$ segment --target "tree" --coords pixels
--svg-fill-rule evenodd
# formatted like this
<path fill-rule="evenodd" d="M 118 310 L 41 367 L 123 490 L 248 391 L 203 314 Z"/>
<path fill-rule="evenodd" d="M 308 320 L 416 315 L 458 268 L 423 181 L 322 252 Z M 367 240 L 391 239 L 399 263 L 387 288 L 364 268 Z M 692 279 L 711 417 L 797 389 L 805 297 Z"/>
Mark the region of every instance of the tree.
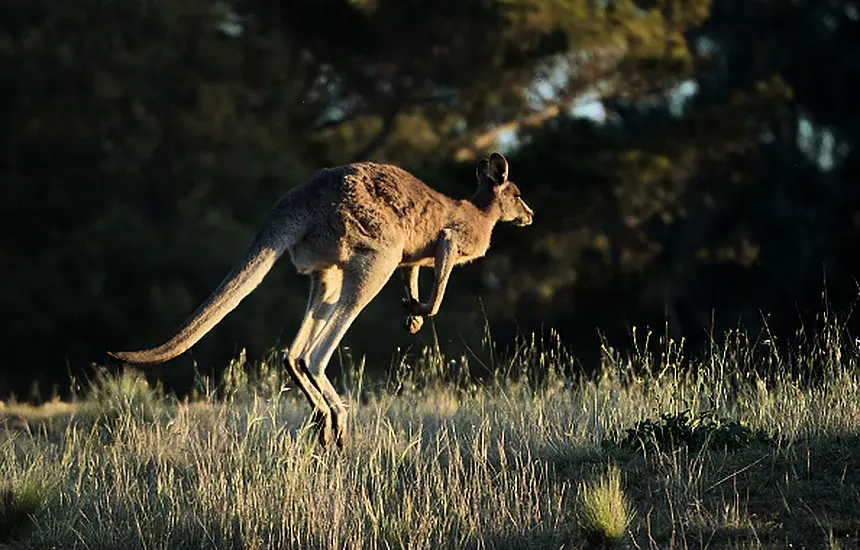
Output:
<path fill-rule="evenodd" d="M 281 29 L 298 55 L 316 67 L 315 81 L 325 81 L 329 108 L 316 127 L 327 144 L 330 162 L 375 158 L 419 163 L 432 151 L 437 158 L 457 153 L 460 160 L 472 160 L 477 153 L 491 147 L 500 133 L 535 126 L 568 110 L 587 92 L 603 93 L 619 88 L 640 96 L 661 89 L 667 81 L 678 80 L 691 69 L 691 58 L 681 34 L 706 16 L 709 0 L 671 1 L 645 12 L 629 0 L 605 3 L 588 0 L 384 0 L 365 2 L 301 0 L 297 1 L 257 0 L 243 3 L 243 13 L 255 26 Z"/>
<path fill-rule="evenodd" d="M 856 14 L 850 2 L 771 3 L 718 1 L 706 22 L 684 35 L 693 53 L 695 93 L 682 109 L 672 97 L 633 98 L 624 92 L 604 102 L 611 124 L 605 128 L 584 122 L 556 120 L 533 132 L 512 162 L 521 178 L 555 182 L 552 197 L 540 206 L 564 205 L 565 213 L 554 216 L 553 227 L 531 243 L 532 255 L 505 274 L 508 304 L 524 300 L 529 306 L 517 309 L 521 317 L 535 311 L 539 318 L 554 318 L 558 328 L 566 316 L 586 319 L 585 329 L 595 323 L 594 311 L 607 311 L 609 318 L 596 323 L 603 328 L 621 323 L 660 326 L 665 318 L 673 335 L 707 341 L 706 327 L 716 321 L 715 334 L 740 322 L 754 331 L 764 312 L 771 315 L 768 327 L 782 335 L 819 311 L 825 277 L 830 299 L 842 304 L 853 299 L 858 264 L 843 244 L 857 241 L 857 186 L 849 178 L 856 133 Z M 833 63 L 815 62 L 821 59 L 839 59 Z"/>
<path fill-rule="evenodd" d="M 46 383 L 64 379 L 69 361 L 77 368 L 111 344 L 145 344 L 162 336 L 162 316 L 176 323 L 218 280 L 278 194 L 302 174 L 301 151 L 292 152 L 294 121 L 308 114 L 285 109 L 277 98 L 290 92 L 294 84 L 280 76 L 281 41 L 261 34 L 234 41 L 218 32 L 207 2 L 33 2 L 10 5 L 0 27 L 0 63 L 3 136 L 0 175 L 4 182 L 0 203 L 0 261 L 6 282 L 0 290 L 0 308 L 14 321 L 2 337 L 8 372 L 33 364 Z M 261 326 L 245 325 L 246 337 Z M 278 331 L 274 325 L 267 334 L 270 343 Z M 236 351 L 232 340 L 221 348 Z M 17 385 L 19 395 L 29 388 Z"/>

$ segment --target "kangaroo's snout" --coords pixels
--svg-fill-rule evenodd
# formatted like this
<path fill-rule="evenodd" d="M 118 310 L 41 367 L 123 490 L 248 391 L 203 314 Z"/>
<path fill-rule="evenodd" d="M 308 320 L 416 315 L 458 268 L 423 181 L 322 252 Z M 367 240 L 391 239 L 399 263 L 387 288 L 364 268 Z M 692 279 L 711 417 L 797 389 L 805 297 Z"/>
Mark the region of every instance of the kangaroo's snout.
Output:
<path fill-rule="evenodd" d="M 534 212 L 525 202 L 520 199 L 521 204 L 523 208 L 520 214 L 514 219 L 513 223 L 517 226 L 521 227 L 533 224 Z"/>
<path fill-rule="evenodd" d="M 513 221 L 516 226 L 522 227 L 531 225 L 533 222 L 533 214 L 529 214 L 527 215 L 518 217 Z"/>

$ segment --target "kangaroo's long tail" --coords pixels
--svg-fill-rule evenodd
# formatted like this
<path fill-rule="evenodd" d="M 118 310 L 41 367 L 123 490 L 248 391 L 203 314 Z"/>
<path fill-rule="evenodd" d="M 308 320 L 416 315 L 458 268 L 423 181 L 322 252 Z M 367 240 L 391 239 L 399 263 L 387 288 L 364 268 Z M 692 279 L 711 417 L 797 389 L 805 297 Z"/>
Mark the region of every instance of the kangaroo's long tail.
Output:
<path fill-rule="evenodd" d="M 278 233 L 271 223 L 267 222 L 249 246 L 242 258 L 207 299 L 186 320 L 168 341 L 158 346 L 144 350 L 124 352 L 108 352 L 109 355 L 127 363 L 144 366 L 158 364 L 176 357 L 191 347 L 216 325 L 259 285 L 288 245 L 287 236 Z"/>

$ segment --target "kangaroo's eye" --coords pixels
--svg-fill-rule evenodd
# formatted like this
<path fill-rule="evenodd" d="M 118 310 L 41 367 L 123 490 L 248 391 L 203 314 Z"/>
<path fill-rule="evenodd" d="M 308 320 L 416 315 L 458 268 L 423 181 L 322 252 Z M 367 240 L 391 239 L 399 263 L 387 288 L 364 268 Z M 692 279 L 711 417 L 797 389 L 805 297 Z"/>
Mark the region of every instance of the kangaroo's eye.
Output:
<path fill-rule="evenodd" d="M 518 193 L 516 193 L 512 196 L 516 199 L 520 199 L 521 197 L 522 196 Z"/>

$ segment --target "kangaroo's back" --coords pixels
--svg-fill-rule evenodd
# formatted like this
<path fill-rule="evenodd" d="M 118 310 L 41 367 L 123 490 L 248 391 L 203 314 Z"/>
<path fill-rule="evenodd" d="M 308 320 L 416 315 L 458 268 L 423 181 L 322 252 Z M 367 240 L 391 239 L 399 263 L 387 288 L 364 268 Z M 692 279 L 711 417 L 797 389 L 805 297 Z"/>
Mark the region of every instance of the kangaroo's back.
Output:
<path fill-rule="evenodd" d="M 294 262 L 301 271 L 312 271 L 312 266 L 303 266 L 301 247 L 311 247 L 316 257 L 319 252 L 334 253 L 335 248 L 347 254 L 356 249 L 372 249 L 391 246 L 403 246 L 405 255 L 431 246 L 451 212 L 460 203 L 435 190 L 407 171 L 393 165 L 363 162 L 321 170 L 305 183 L 295 188 L 283 198 L 277 209 L 282 211 L 284 219 L 304 220 L 305 233 L 292 253 Z M 335 263 L 346 259 L 336 253 Z"/>

